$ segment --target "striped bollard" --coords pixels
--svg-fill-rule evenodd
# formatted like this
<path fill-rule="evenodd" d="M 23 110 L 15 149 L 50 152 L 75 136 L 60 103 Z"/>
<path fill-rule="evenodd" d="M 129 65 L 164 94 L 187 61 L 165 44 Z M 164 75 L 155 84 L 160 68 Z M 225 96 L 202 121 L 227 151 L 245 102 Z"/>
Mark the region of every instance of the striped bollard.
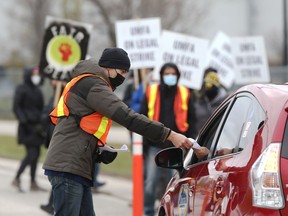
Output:
<path fill-rule="evenodd" d="M 138 134 L 134 133 L 132 135 L 132 139 L 133 147 L 132 145 L 133 151 L 133 216 L 142 216 L 143 214 L 143 163 L 143 151 L 142 136 Z"/>

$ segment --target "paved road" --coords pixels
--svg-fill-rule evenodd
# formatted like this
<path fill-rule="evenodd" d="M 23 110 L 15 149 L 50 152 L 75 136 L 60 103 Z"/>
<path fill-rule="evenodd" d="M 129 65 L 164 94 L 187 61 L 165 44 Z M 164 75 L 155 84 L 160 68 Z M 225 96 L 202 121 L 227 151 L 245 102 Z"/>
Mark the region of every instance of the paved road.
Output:
<path fill-rule="evenodd" d="M 20 161 L 10 159 L 0 158 L 0 216 L 43 216 L 48 215 L 39 208 L 40 204 L 46 204 L 48 201 L 50 185 L 47 179 L 43 174 L 43 170 L 41 168 L 42 164 L 39 164 L 37 172 L 37 180 L 39 184 L 47 190 L 47 192 L 29 192 L 29 168 L 24 172 L 21 180 L 25 193 L 19 193 L 11 184 Z M 99 193 L 93 195 L 95 212 L 97 216 L 108 216 L 123 215 L 127 216 L 132 215 L 132 210 L 131 206 L 132 198 L 132 181 L 123 178 L 100 175 L 99 180 L 107 182 L 107 184 L 101 188 L 100 187 Z"/>

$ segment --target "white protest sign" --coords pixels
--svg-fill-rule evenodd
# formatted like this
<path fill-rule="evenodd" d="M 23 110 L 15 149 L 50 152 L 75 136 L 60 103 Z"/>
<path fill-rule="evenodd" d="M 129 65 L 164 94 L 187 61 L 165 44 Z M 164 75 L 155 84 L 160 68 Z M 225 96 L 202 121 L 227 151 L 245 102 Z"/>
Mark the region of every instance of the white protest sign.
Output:
<path fill-rule="evenodd" d="M 263 37 L 257 36 L 252 37 L 248 37 L 234 38 L 232 40 L 233 47 L 233 53 L 235 57 L 235 62 L 236 66 L 235 71 L 235 83 L 240 84 L 246 84 L 259 82 L 264 83 L 270 82 L 270 76 L 268 64 L 266 54 L 265 46 Z"/>
<path fill-rule="evenodd" d="M 206 54 L 208 47 L 208 41 L 206 40 L 178 33 L 167 31 L 163 31 L 161 38 L 161 53 L 159 63 L 154 72 L 154 77 L 159 77 L 159 72 L 160 68 L 164 63 L 171 62 L 175 63 L 178 67 L 180 71 L 181 75 L 179 82 L 179 84 L 185 85 L 186 87 L 199 90 L 201 88 L 203 76 L 203 71 L 205 64 L 205 60 Z"/>
<path fill-rule="evenodd" d="M 225 86 L 226 88 L 230 88 L 232 85 L 234 81 L 235 75 L 234 69 L 235 65 L 235 61 L 234 57 L 232 53 L 232 44 L 231 39 L 227 35 L 222 32 L 218 32 L 216 36 L 212 42 L 209 48 L 207 55 L 206 66 L 212 67 L 216 69 L 217 69 L 220 78 L 221 84 Z"/>
<path fill-rule="evenodd" d="M 131 61 L 131 68 L 144 68 L 155 67 L 157 59 L 157 55 L 159 55 L 159 41 L 160 37 L 161 25 L 160 18 L 147 18 L 149 19 L 127 20 L 117 21 L 115 26 L 116 30 L 116 37 L 117 47 L 123 48 L 127 52 L 129 57 Z"/>

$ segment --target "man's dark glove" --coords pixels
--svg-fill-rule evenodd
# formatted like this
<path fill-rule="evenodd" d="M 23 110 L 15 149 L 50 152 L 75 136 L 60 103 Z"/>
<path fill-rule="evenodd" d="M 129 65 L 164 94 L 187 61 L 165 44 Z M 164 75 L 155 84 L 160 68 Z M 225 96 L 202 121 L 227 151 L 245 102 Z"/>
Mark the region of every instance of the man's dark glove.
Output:
<path fill-rule="evenodd" d="M 117 156 L 119 154 L 115 151 L 110 151 L 114 149 L 113 148 L 112 146 L 106 146 L 104 147 L 98 147 L 98 150 L 95 162 L 98 163 L 104 162 L 102 163 L 107 164 L 109 164 L 113 162 Z"/>
<path fill-rule="evenodd" d="M 101 153 L 97 155 L 96 162 L 101 163 L 101 162 L 105 164 L 109 164 L 113 162 L 117 156 L 119 154 L 116 152 L 102 151 Z"/>

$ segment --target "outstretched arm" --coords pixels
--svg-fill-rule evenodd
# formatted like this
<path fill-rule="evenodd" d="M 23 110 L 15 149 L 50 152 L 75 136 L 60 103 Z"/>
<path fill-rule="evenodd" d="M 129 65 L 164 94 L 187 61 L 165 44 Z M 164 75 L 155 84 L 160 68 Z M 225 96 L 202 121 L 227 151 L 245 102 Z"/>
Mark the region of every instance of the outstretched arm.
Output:
<path fill-rule="evenodd" d="M 194 146 L 192 142 L 185 136 L 181 134 L 177 133 L 173 131 L 171 131 L 167 139 L 168 140 L 172 142 L 175 147 L 184 148 L 190 149 L 191 147 L 193 149 L 198 159 L 202 159 L 204 157 L 209 154 L 209 150 L 205 147 L 196 148 L 192 147 Z"/>

